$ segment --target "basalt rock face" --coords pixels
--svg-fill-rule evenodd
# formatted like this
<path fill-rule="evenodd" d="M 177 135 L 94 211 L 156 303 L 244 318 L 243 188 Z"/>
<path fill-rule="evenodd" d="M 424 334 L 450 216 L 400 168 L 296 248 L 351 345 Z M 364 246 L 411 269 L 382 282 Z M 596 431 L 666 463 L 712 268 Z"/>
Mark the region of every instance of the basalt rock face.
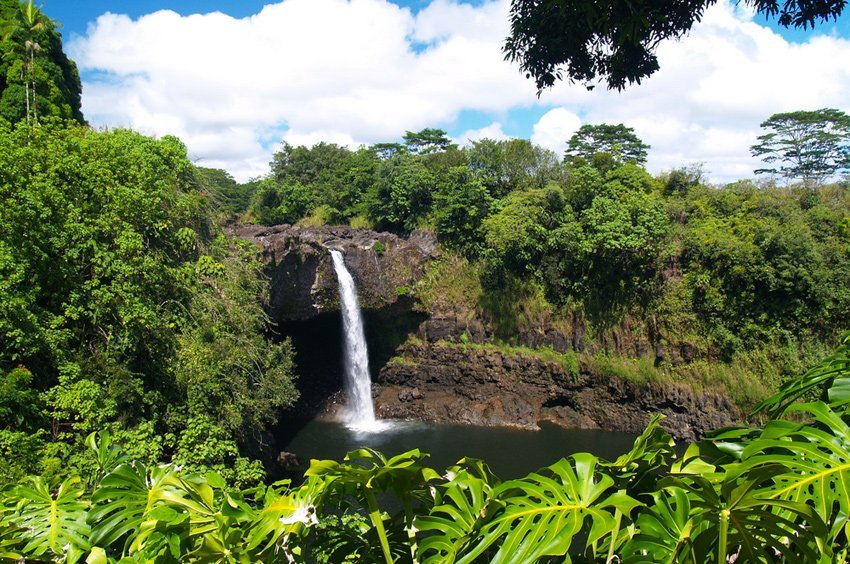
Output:
<path fill-rule="evenodd" d="M 410 310 L 414 300 L 409 296 L 439 253 L 433 235 L 415 231 L 407 240 L 391 234 L 341 227 L 245 226 L 234 233 L 259 245 L 271 283 L 269 314 L 296 345 L 304 414 L 333 413 L 335 403 L 343 402 L 337 366 L 341 368 L 336 313 L 339 309 L 338 285 L 328 248 L 344 252 L 346 265 L 357 283 L 360 303 L 365 312 L 372 367 L 377 415 L 381 417 L 535 429 L 542 420 L 568 427 L 640 433 L 654 412 L 667 415 L 662 424 L 677 440 L 695 440 L 711 430 L 742 420 L 744 415 L 724 396 L 708 392 L 695 392 L 686 386 L 637 383 L 594 375 L 588 366 L 570 369 L 558 362 L 494 344 L 503 341 L 531 349 L 593 353 L 604 351 L 634 358 L 652 355 L 657 362 L 686 363 L 696 354 L 684 345 L 662 345 L 653 324 L 629 319 L 613 330 L 587 339 L 587 323 L 574 313 L 565 319 L 538 319 L 531 329 L 519 330 L 505 339 L 476 308 L 445 301 L 424 312 Z"/>
<path fill-rule="evenodd" d="M 654 412 L 667 415 L 662 424 L 676 439 L 690 441 L 700 438 L 708 431 L 740 421 L 743 416 L 726 397 L 709 392 L 697 393 L 688 388 L 674 385 L 642 384 L 594 376 L 583 366 L 576 375 L 560 363 L 522 354 L 509 354 L 485 348 L 429 343 L 415 343 L 402 346 L 397 358 L 382 369 L 376 384 L 376 411 L 382 417 L 415 419 L 433 422 L 453 422 L 492 426 L 513 426 L 535 429 L 540 421 L 547 421 L 569 428 L 602 429 L 640 434 Z"/>
<path fill-rule="evenodd" d="M 310 319 L 322 313 L 339 310 L 338 288 L 329 249 L 338 249 L 344 253 L 346 265 L 356 282 L 361 309 L 376 310 L 394 306 L 424 275 L 428 264 L 436 255 L 436 239 L 426 232 L 414 232 L 407 240 L 392 234 L 344 227 L 302 227 L 290 225 L 269 226 L 245 226 L 235 232 L 238 237 L 252 241 L 260 247 L 271 281 L 269 311 L 271 318 L 278 322 Z"/>

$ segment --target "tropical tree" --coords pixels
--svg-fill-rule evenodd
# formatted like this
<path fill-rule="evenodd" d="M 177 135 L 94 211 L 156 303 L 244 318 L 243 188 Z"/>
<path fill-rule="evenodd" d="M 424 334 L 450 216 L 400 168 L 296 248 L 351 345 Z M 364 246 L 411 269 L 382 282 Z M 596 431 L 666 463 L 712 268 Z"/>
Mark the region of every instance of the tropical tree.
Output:
<path fill-rule="evenodd" d="M 495 140 L 486 138 L 472 142 L 466 152 L 469 167 L 487 188 L 493 197 L 502 198 L 514 190 L 543 188 L 549 181 L 558 180 L 562 172 L 558 156 L 553 152 L 524 139 Z"/>
<path fill-rule="evenodd" d="M 254 220 L 260 224 L 273 225 L 288 223 L 293 224 L 306 215 L 315 204 L 316 200 L 309 188 L 296 181 L 290 180 L 282 183 L 270 178 L 261 181 L 252 199 L 250 210 Z"/>
<path fill-rule="evenodd" d="M 155 140 L 124 130 L 103 132 L 44 118 L 38 128 L 0 120 L 0 172 L 5 180 L 0 189 L 5 203 L 0 214 L 0 475 L 17 477 L 23 472 L 69 473 L 70 468 L 85 466 L 80 447 L 85 435 L 96 429 L 108 429 L 125 443 L 134 457 L 147 463 L 178 458 L 186 464 L 246 471 L 255 482 L 262 477 L 261 465 L 240 459 L 237 441 L 270 424 L 281 406 L 293 401 L 291 351 L 286 343 L 272 344 L 264 336 L 268 321 L 262 309 L 266 289 L 253 245 L 220 235 L 212 220 L 209 197 L 198 189 L 194 168 L 186 157 L 186 148 L 173 136 Z"/>
<path fill-rule="evenodd" d="M 444 151 L 453 146 L 445 131 L 440 129 L 430 128 L 426 128 L 417 132 L 407 131 L 403 138 L 408 151 L 414 154 L 426 154 L 434 152 Z"/>
<path fill-rule="evenodd" d="M 829 177 L 850 169 L 850 116 L 839 110 L 831 108 L 824 108 L 813 111 L 799 111 L 774 114 L 760 125 L 769 132 L 758 137 L 759 142 L 751 147 L 751 153 L 768 163 L 778 163 L 779 167 L 756 169 L 755 174 L 767 173 L 778 174 L 788 179 L 800 179 L 806 185 L 818 184 Z"/>
<path fill-rule="evenodd" d="M 422 159 L 408 153 L 400 153 L 389 159 L 382 161 L 376 172 L 375 181 L 364 198 L 369 217 L 380 227 L 403 232 L 409 232 L 416 228 L 430 211 L 433 197 L 437 190 L 439 178 L 429 170 Z"/>
<path fill-rule="evenodd" d="M 201 167 L 196 167 L 195 171 L 199 183 L 210 195 L 219 208 L 226 212 L 233 214 L 241 213 L 247 210 L 252 197 L 258 186 L 259 181 L 250 181 L 240 185 L 226 170 Z"/>
<path fill-rule="evenodd" d="M 0 5 L 0 115 L 13 122 L 24 120 L 37 123 L 40 117 L 52 115 L 84 122 L 80 107 L 81 85 L 75 64 L 67 58 L 63 51 L 60 34 L 56 31 L 57 25 L 34 5 L 33 1 L 1 0 Z"/>
<path fill-rule="evenodd" d="M 32 116 L 33 122 L 38 123 L 38 111 L 36 91 L 36 74 L 35 53 L 41 51 L 41 45 L 35 40 L 35 32 L 41 31 L 45 29 L 49 21 L 41 11 L 34 7 L 33 0 L 25 4 L 21 3 L 21 8 L 24 30 L 27 37 L 24 44 L 27 57 L 23 70 L 27 76 L 26 84 L 27 106 L 27 120 L 30 120 L 30 91 L 32 95 Z"/>
<path fill-rule="evenodd" d="M 647 152 L 650 146 L 646 144 L 635 134 L 634 129 L 621 124 L 614 125 L 608 124 L 591 125 L 587 124 L 580 127 L 569 140 L 565 158 L 572 160 L 580 157 L 589 162 L 593 161 L 594 156 L 603 153 L 610 155 L 619 163 L 633 162 L 642 165 L 646 162 Z"/>
<path fill-rule="evenodd" d="M 483 236 L 482 223 L 491 214 L 496 203 L 480 180 L 474 177 L 466 167 L 454 167 L 447 172 L 445 180 L 441 184 L 435 199 L 433 217 L 437 232 L 444 244 L 470 256 L 476 256 L 483 251 Z"/>
<path fill-rule="evenodd" d="M 660 68 L 655 50 L 663 40 L 683 37 L 716 0 L 679 0 L 659 2 L 654 0 L 614 0 L 603 2 L 592 0 L 512 0 L 510 11 L 511 29 L 503 48 L 506 59 L 519 63 L 521 71 L 534 80 L 539 91 L 549 87 L 562 78 L 585 84 L 591 90 L 598 79 L 604 80 L 609 88 L 621 90 L 626 86 L 648 77 Z M 846 4 L 846 0 L 824 0 L 813 2 L 800 2 L 796 0 L 744 0 L 764 16 L 778 17 L 778 23 L 785 27 L 805 28 L 839 17 Z"/>

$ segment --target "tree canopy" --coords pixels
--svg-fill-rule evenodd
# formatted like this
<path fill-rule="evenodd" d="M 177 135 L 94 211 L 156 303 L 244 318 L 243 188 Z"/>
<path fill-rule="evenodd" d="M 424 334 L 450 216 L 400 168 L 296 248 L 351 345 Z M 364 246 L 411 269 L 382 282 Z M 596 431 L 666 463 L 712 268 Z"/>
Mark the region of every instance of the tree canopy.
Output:
<path fill-rule="evenodd" d="M 825 108 L 813 111 L 799 111 L 774 114 L 760 125 L 769 132 L 758 137 L 759 142 L 751 147 L 752 156 L 760 157 L 767 163 L 778 163 L 777 167 L 757 169 L 756 174 L 767 173 L 778 174 L 788 179 L 801 179 L 805 184 L 818 183 L 826 178 L 850 169 L 850 116 L 836 109 Z"/>
<path fill-rule="evenodd" d="M 407 148 L 411 153 L 418 154 L 425 154 L 440 151 L 444 151 L 453 146 L 445 131 L 440 129 L 426 128 L 417 132 L 407 131 L 403 138 Z"/>
<path fill-rule="evenodd" d="M 77 464 L 85 436 L 96 428 L 109 429 L 148 463 L 170 458 L 197 466 L 218 466 L 235 479 L 262 478 L 261 465 L 238 458 L 237 442 L 275 419 L 279 408 L 292 402 L 296 393 L 291 381 L 292 357 L 288 343 L 269 343 L 264 336 L 267 320 L 262 309 L 264 286 L 253 246 L 224 237 L 213 223 L 208 192 L 202 189 L 182 142 L 169 135 L 158 141 L 126 130 L 99 132 L 51 119 L 35 127 L 22 121 L 13 126 L 0 119 L 0 195 L 5 205 L 0 210 L 0 383 L 0 475 L 24 469 L 49 472 L 57 465 Z"/>
<path fill-rule="evenodd" d="M 575 158 L 580 157 L 592 162 L 594 156 L 601 153 L 610 154 L 617 162 L 634 162 L 638 164 L 645 164 L 647 156 L 647 152 L 650 146 L 646 144 L 634 133 L 634 129 L 621 124 L 614 125 L 608 124 L 591 125 L 587 124 L 582 126 L 569 140 L 566 158 Z"/>
<path fill-rule="evenodd" d="M 553 86 L 556 81 L 565 78 L 572 82 L 580 82 L 592 88 L 597 78 L 607 82 L 608 88 L 621 90 L 630 83 L 638 83 L 660 69 L 655 50 L 661 41 L 683 37 L 716 0 L 608 0 L 601 2 L 593 0 L 512 0 L 510 12 L 511 29 L 503 48 L 506 59 L 519 63 L 521 71 L 534 80 L 539 91 Z M 806 28 L 839 17 L 846 4 L 846 0 L 816 0 L 803 2 L 795 0 L 745 0 L 744 2 L 766 16 L 776 17 L 780 26 Z"/>

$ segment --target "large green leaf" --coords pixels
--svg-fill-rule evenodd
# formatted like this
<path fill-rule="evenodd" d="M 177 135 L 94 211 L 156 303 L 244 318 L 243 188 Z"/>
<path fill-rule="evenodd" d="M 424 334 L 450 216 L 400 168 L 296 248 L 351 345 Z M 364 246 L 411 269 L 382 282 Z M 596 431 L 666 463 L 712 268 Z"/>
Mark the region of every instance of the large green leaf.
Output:
<path fill-rule="evenodd" d="M 140 462 L 120 465 L 104 477 L 92 496 L 94 507 L 89 515 L 89 521 L 93 526 L 91 540 L 94 545 L 107 548 L 120 539 L 125 539 L 123 551 L 131 553 L 144 549 L 146 541 L 154 536 L 158 524 L 162 523 L 166 526 L 182 523 L 184 508 L 193 503 L 186 499 L 185 486 L 172 465 L 157 466 L 148 469 Z"/>
<path fill-rule="evenodd" d="M 91 433 L 86 439 L 86 444 L 94 455 L 98 468 L 99 475 L 97 479 L 100 479 L 123 463 L 128 461 L 129 457 L 117 446 L 113 443 L 109 433 L 104 431 L 99 433 Z"/>
<path fill-rule="evenodd" d="M 15 524 L 12 520 L 14 513 L 13 508 L 7 508 L 4 504 L 9 503 L 14 507 L 17 501 L 13 498 L 7 498 L 8 492 L 13 486 L 0 491 L 0 523 L 0 560 L 17 560 L 23 557 L 16 550 L 22 542 L 21 535 L 21 528 Z"/>
<path fill-rule="evenodd" d="M 29 477 L 26 484 L 14 487 L 11 491 L 12 497 L 17 500 L 15 512 L 5 518 L 18 527 L 18 531 L 26 545 L 20 550 L 24 555 L 38 557 L 49 555 L 59 558 L 64 557 L 67 562 L 75 562 L 90 548 L 89 538 L 90 530 L 86 522 L 86 514 L 89 504 L 80 499 L 84 493 L 77 476 L 64 479 L 53 496 L 47 483 L 39 477 Z"/>
<path fill-rule="evenodd" d="M 399 552 L 399 546 L 391 541 L 402 537 L 397 530 L 391 530 L 387 527 L 402 527 L 407 539 L 406 546 L 402 545 L 402 549 L 413 559 L 417 551 L 417 540 L 413 526 L 414 508 L 425 506 L 427 511 L 434 502 L 426 483 L 440 478 L 436 472 L 421 463 L 427 455 L 416 449 L 388 458 L 373 449 L 364 448 L 347 453 L 342 463 L 313 460 L 305 476 L 318 478 L 327 482 L 329 493 L 344 502 L 343 498 L 353 498 L 368 514 L 385 561 L 391 564 L 397 557 L 393 555 Z M 392 492 L 400 503 L 403 511 L 403 518 L 395 517 L 389 518 L 378 505 L 377 492 Z"/>
<path fill-rule="evenodd" d="M 264 506 L 256 516 L 250 525 L 247 539 L 248 549 L 263 551 L 278 549 L 288 554 L 301 548 L 294 542 L 304 535 L 307 529 L 318 524 L 317 513 L 325 493 L 326 484 L 322 479 L 313 477 L 306 480 L 304 484 L 295 490 L 270 488 L 266 496 Z"/>
<path fill-rule="evenodd" d="M 615 480 L 619 489 L 623 489 L 633 496 L 653 491 L 659 474 L 658 469 L 668 464 L 670 459 L 674 457 L 674 440 L 661 428 L 660 423 L 665 416 L 657 413 L 651 419 L 644 431 L 636 439 L 631 450 L 617 458 L 613 463 L 600 463 Z"/>
<path fill-rule="evenodd" d="M 783 470 L 780 465 L 772 465 L 748 472 L 741 476 L 731 472 L 721 484 L 702 476 L 674 476 L 661 481 L 663 487 L 672 486 L 684 490 L 689 495 L 694 528 L 701 529 L 692 544 L 696 561 L 708 562 L 712 555 L 717 562 L 726 562 L 728 555 L 737 554 L 746 562 L 774 562 L 780 557 L 792 562 L 813 562 L 818 560 L 820 554 L 814 538 L 825 533 L 825 526 L 812 507 L 800 502 L 764 498 L 775 475 Z"/>
<path fill-rule="evenodd" d="M 623 562 L 631 564 L 655 563 L 680 564 L 703 564 L 701 560 L 693 553 L 693 540 L 708 523 L 697 520 L 699 514 L 692 508 L 686 491 L 677 487 L 669 487 L 652 494 L 654 504 L 642 510 L 635 523 L 637 532 L 623 547 L 621 553 Z"/>
<path fill-rule="evenodd" d="M 781 420 L 771 421 L 765 428 L 761 436 L 750 443 L 744 451 L 745 460 L 738 471 L 744 472 L 778 464 L 783 470 L 773 478 L 773 483 L 762 495 L 773 502 L 784 500 L 807 503 L 828 523 L 829 531 L 826 539 L 829 544 L 845 544 L 850 537 L 850 434 L 850 428 L 840 415 L 821 402 L 790 406 L 787 411 L 804 413 L 814 418 L 814 424 L 802 424 Z"/>
<path fill-rule="evenodd" d="M 467 563 L 492 550 L 491 563 L 531 562 L 546 556 L 566 556 L 572 546 L 574 538 L 581 532 L 586 534 L 585 547 L 594 546 L 603 536 L 617 532 L 616 513 L 627 515 L 640 504 L 631 497 L 614 489 L 614 481 L 610 476 L 597 472 L 598 459 L 586 452 L 572 456 L 572 461 L 562 460 L 524 478 L 503 483 L 492 491 L 489 502 L 492 506 L 481 521 L 474 522 L 472 531 L 468 533 L 470 541 L 459 546 L 455 554 L 449 553 L 447 560 Z M 451 544 L 445 543 L 442 548 L 447 551 Z"/>
<path fill-rule="evenodd" d="M 203 476 L 192 475 L 184 477 L 183 482 L 186 492 L 185 505 L 190 513 L 190 524 L 189 537 L 194 541 L 194 549 L 187 555 L 192 561 L 203 562 L 251 562 L 256 560 L 256 555 L 247 546 L 246 534 L 249 525 L 256 517 L 256 511 L 245 501 L 241 492 L 228 491 L 225 481 L 218 473 L 210 472 Z"/>
<path fill-rule="evenodd" d="M 488 505 L 490 495 L 494 486 L 498 485 L 499 481 L 482 461 L 471 459 L 463 459 L 456 465 L 446 470 L 447 483 L 437 486 L 437 501 L 428 515 L 418 515 L 414 522 L 414 527 L 425 535 L 419 543 L 419 555 L 422 561 L 437 564 L 452 562 L 465 544 L 471 540 L 478 528 L 477 524 L 488 517 L 488 510 L 497 507 L 496 503 Z"/>

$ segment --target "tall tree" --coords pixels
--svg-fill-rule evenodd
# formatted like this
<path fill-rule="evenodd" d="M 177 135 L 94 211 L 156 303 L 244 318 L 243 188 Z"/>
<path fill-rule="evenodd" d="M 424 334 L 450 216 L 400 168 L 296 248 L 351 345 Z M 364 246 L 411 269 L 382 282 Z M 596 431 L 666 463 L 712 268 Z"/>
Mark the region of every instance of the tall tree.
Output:
<path fill-rule="evenodd" d="M 769 132 L 758 137 L 759 142 L 751 147 L 752 156 L 759 157 L 767 163 L 778 163 L 776 167 L 757 169 L 756 174 L 766 173 L 779 174 L 788 179 L 800 179 L 806 184 L 818 184 L 826 178 L 850 169 L 850 116 L 839 110 L 830 108 L 825 108 L 813 111 L 799 111 L 774 114 L 760 125 Z"/>
<path fill-rule="evenodd" d="M 590 89 L 597 78 L 606 81 L 609 88 L 620 90 L 630 83 L 639 82 L 660 69 L 655 49 L 662 40 L 682 38 L 717 0 L 512 0 L 510 12 L 511 30 L 502 48 L 507 59 L 519 63 L 521 71 L 534 80 L 540 92 L 562 78 L 583 83 Z M 744 4 L 754 7 L 757 12 L 778 19 L 779 24 L 785 27 L 805 28 L 839 17 L 846 4 L 846 0 L 744 0 Z"/>
<path fill-rule="evenodd" d="M 38 121 L 39 117 L 51 115 L 84 122 L 81 110 L 81 85 L 76 66 L 63 52 L 61 38 L 57 29 L 58 25 L 37 8 L 32 1 L 0 0 L 0 115 L 12 123 L 23 120 Z"/>
<path fill-rule="evenodd" d="M 440 151 L 444 151 L 454 146 L 444 130 L 431 128 L 425 128 L 418 132 L 407 131 L 403 138 L 409 151 L 414 154 L 426 154 Z"/>
<path fill-rule="evenodd" d="M 623 163 L 632 161 L 638 164 L 645 164 L 647 156 L 647 150 L 651 147 L 646 144 L 634 133 L 634 129 L 621 124 L 613 125 L 609 124 L 589 125 L 582 125 L 577 132 L 570 138 L 565 157 L 570 160 L 580 156 L 590 162 L 595 155 L 602 153 L 611 155 L 616 161 Z"/>

